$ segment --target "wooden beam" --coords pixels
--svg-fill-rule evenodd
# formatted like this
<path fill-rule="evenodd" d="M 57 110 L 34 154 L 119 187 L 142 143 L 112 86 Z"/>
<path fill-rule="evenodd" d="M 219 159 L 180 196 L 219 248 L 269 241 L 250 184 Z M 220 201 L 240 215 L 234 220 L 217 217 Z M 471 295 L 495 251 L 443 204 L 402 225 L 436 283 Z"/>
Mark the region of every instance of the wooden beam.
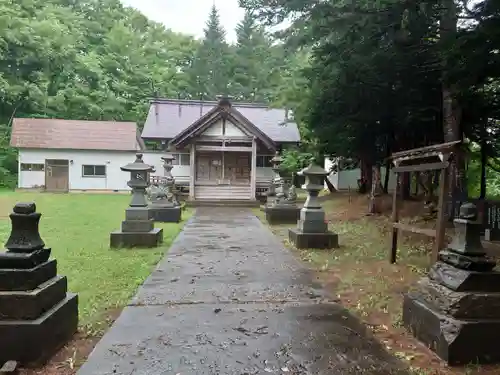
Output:
<path fill-rule="evenodd" d="M 248 143 L 252 142 L 252 137 L 246 136 L 224 136 L 226 137 L 218 136 L 214 136 L 202 135 L 198 137 L 197 136 L 197 141 L 218 142 L 228 141 L 233 142 L 248 142 Z"/>
<path fill-rule="evenodd" d="M 191 143 L 190 158 L 190 172 L 189 193 L 189 198 L 192 200 L 196 199 L 195 198 L 195 191 L 194 193 L 195 185 L 196 163 L 195 159 L 196 153 L 196 148 L 195 143 Z"/>
<path fill-rule="evenodd" d="M 234 146 L 235 147 L 229 146 L 216 146 L 200 145 L 196 147 L 197 151 L 216 151 L 237 152 L 252 152 L 252 147 Z"/>
<path fill-rule="evenodd" d="M 448 168 L 449 164 L 450 163 L 446 161 L 444 162 L 432 163 L 413 165 L 395 167 L 391 170 L 395 173 L 412 172 L 426 171 L 435 170 L 445 169 Z"/>
<path fill-rule="evenodd" d="M 397 259 L 398 233 L 398 229 L 394 226 L 399 222 L 399 208 L 398 204 L 399 202 L 398 197 L 399 191 L 401 187 L 401 181 L 400 176 L 398 173 L 396 176 L 396 185 L 393 192 L 392 212 L 391 219 L 393 223 L 392 240 L 390 255 L 389 259 L 391 264 L 395 263 Z"/>
<path fill-rule="evenodd" d="M 445 150 L 451 149 L 461 143 L 460 139 L 459 141 L 455 141 L 439 144 L 412 149 L 393 153 L 390 157 L 391 160 L 397 159 L 402 157 L 411 156 L 412 154 L 416 154 L 430 152 L 442 152 Z"/>
<path fill-rule="evenodd" d="M 401 223 L 397 222 L 399 223 L 393 223 L 393 228 L 404 231 L 413 233 L 420 234 L 435 238 L 436 236 L 436 229 L 422 228 L 421 228 L 407 224 Z"/>
<path fill-rule="evenodd" d="M 251 150 L 252 148 L 251 161 L 251 195 L 250 199 L 256 199 L 256 182 L 257 178 L 256 174 L 257 170 L 256 162 L 257 156 L 257 144 L 255 136 L 252 141 L 252 145 Z"/>
<path fill-rule="evenodd" d="M 431 265 L 438 261 L 439 256 L 439 252 L 444 248 L 445 244 L 446 218 L 445 209 L 445 205 L 448 194 L 449 184 L 449 170 L 446 169 L 441 171 L 439 186 L 438 206 L 437 208 L 438 212 L 437 216 L 436 237 L 432 251 L 431 258 Z"/>

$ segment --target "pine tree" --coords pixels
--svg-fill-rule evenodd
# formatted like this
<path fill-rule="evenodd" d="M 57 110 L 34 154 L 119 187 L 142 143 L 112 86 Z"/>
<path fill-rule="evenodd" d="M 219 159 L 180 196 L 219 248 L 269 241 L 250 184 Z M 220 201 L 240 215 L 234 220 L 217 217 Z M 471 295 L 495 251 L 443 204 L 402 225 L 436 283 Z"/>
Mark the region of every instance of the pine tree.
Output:
<path fill-rule="evenodd" d="M 250 12 L 246 12 L 244 19 L 238 24 L 236 29 L 237 39 L 233 72 L 234 86 L 233 91 L 236 97 L 241 100 L 252 101 L 264 101 L 266 98 L 266 92 L 265 88 L 269 87 L 269 83 L 270 73 L 272 69 L 271 54 L 272 48 L 270 42 L 265 36 L 263 28 L 256 23 L 256 19 Z"/>
<path fill-rule="evenodd" d="M 213 99 L 220 94 L 227 94 L 230 80 L 229 77 L 229 68 L 230 54 L 229 47 L 225 40 L 226 33 L 224 29 L 221 25 L 218 11 L 214 4 L 211 9 L 204 33 L 204 38 L 197 52 L 190 71 L 190 74 L 193 86 L 196 87 L 197 95 L 206 99 Z"/>

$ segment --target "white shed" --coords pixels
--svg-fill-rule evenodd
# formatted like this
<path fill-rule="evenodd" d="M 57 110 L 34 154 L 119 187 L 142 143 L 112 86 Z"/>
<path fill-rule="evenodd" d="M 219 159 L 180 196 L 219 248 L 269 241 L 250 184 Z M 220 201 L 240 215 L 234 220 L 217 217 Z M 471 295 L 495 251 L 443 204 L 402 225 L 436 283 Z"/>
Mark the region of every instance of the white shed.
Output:
<path fill-rule="evenodd" d="M 19 149 L 18 164 L 18 188 L 25 189 L 35 188 L 58 192 L 73 191 L 128 191 L 127 182 L 130 176 L 119 168 L 134 160 L 135 154 L 145 147 L 134 122 L 90 121 L 51 119 L 15 118 L 12 125 L 11 146 Z"/>
<path fill-rule="evenodd" d="M 351 189 L 355 191 L 358 187 L 358 181 L 361 177 L 361 172 L 360 168 L 348 169 L 343 169 L 341 164 L 341 158 L 336 158 L 332 159 L 328 157 L 325 157 L 325 168 L 328 172 L 333 171 L 328 176 L 328 178 L 336 190 L 343 191 Z M 391 191 L 394 189 L 396 181 L 396 175 L 392 172 L 390 172 L 388 190 Z M 382 184 L 385 180 L 386 169 L 382 167 L 381 170 L 381 178 Z M 328 188 L 325 182 L 325 189 Z"/>

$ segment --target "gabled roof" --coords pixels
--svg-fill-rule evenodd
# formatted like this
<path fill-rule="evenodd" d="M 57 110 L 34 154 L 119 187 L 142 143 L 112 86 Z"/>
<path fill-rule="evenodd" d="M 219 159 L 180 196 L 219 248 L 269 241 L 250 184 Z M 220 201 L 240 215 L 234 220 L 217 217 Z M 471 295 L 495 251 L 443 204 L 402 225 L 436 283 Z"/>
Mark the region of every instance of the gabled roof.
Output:
<path fill-rule="evenodd" d="M 256 136 L 267 147 L 273 151 L 276 147 L 275 142 L 271 139 L 257 127 L 247 119 L 236 109 L 231 106 L 227 109 L 220 106 L 216 106 L 174 137 L 171 141 L 173 145 L 178 146 L 182 145 L 194 136 L 198 135 L 218 120 L 225 118 L 230 121 L 238 127 L 241 127 L 244 132 L 250 136 Z"/>
<path fill-rule="evenodd" d="M 217 101 L 174 100 L 176 99 L 154 99 L 152 101 L 142 133 L 142 139 L 162 139 L 169 140 L 174 138 L 210 111 L 217 106 Z M 236 110 L 246 119 L 272 140 L 277 143 L 295 143 L 300 142 L 300 137 L 297 125 L 293 121 L 287 120 L 287 110 L 271 108 L 262 104 L 232 102 L 232 108 Z"/>
<path fill-rule="evenodd" d="M 50 149 L 69 149 L 92 150 L 125 151 L 133 151 L 145 148 L 144 143 L 140 137 L 135 122 L 95 121 L 73 120 L 35 118 L 14 118 L 12 126 L 11 139 L 10 143 L 12 147 L 25 148 Z"/>

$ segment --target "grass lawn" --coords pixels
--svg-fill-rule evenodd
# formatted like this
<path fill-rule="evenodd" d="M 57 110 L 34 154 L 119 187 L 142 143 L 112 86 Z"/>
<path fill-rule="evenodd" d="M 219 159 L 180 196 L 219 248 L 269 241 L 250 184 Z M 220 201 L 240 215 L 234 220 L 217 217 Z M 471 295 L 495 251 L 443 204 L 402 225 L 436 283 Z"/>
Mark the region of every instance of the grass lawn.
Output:
<path fill-rule="evenodd" d="M 108 326 L 109 315 L 126 305 L 128 301 L 150 273 L 180 231 L 184 223 L 192 214 L 188 209 L 182 213 L 184 221 L 179 224 L 155 224 L 164 229 L 164 245 L 157 249 L 109 250 L 109 235 L 112 230 L 119 228 L 124 217 L 124 211 L 130 200 L 130 194 L 72 194 L 22 193 L 9 192 L 0 194 L 0 237 L 4 244 L 10 233 L 10 220 L 8 216 L 16 202 L 36 202 L 37 211 L 41 213 L 40 230 L 42 238 L 48 247 L 52 248 L 52 256 L 58 260 L 58 274 L 67 276 L 69 284 L 69 291 L 79 294 L 80 327 L 87 335 L 94 336 L 100 334 Z"/>
<path fill-rule="evenodd" d="M 340 248 L 329 251 L 312 249 L 301 251 L 292 249 L 300 259 L 317 272 L 317 277 L 330 292 L 338 297 L 343 305 L 360 317 L 389 351 L 410 365 L 415 375 L 477 375 L 500 374 L 500 367 L 489 368 L 471 365 L 461 369 L 452 369 L 445 367 L 439 359 L 429 350 L 417 342 L 401 325 L 402 297 L 416 282 L 420 277 L 424 276 L 430 263 L 428 255 L 431 245 L 428 239 L 419 235 L 400 235 L 397 264 L 391 265 L 388 260 L 389 251 L 391 246 L 390 211 L 383 215 L 366 216 L 369 198 L 355 194 L 335 193 L 324 199 L 323 204 L 331 230 L 339 234 Z M 416 209 L 424 207 L 419 202 L 413 202 L 402 210 L 402 221 L 418 221 L 419 213 Z M 287 238 L 289 225 L 271 226 L 272 231 L 290 247 Z M 263 213 L 256 208 L 255 214 L 265 222 Z M 414 225 L 428 226 L 433 224 L 422 222 Z M 388 208 L 390 208 L 390 197 L 387 197 Z"/>

